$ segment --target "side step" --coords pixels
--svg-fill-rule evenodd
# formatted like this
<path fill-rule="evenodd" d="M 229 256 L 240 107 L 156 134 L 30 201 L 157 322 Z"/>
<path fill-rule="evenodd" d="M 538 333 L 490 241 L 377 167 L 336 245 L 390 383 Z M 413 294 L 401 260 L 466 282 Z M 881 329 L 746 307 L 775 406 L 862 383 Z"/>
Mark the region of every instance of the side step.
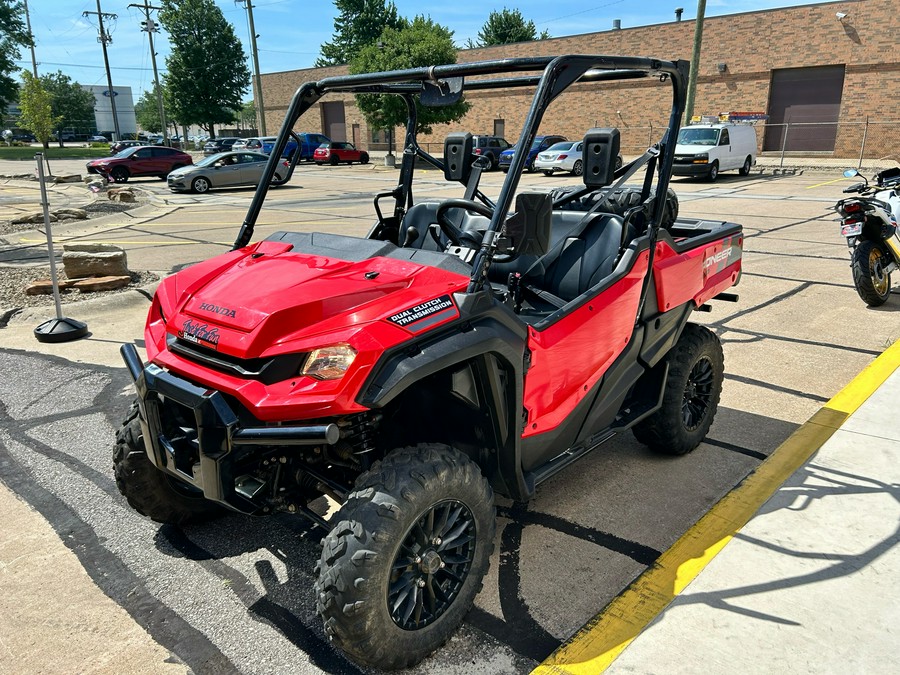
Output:
<path fill-rule="evenodd" d="M 654 413 L 661 408 L 668 374 L 668 362 L 664 366 L 647 372 L 630 398 L 634 403 L 626 402 L 612 426 L 589 437 L 584 443 L 571 447 L 539 467 L 526 476 L 526 482 L 533 481 L 533 485 L 537 486 L 614 436 L 619 432 L 627 429 Z"/>

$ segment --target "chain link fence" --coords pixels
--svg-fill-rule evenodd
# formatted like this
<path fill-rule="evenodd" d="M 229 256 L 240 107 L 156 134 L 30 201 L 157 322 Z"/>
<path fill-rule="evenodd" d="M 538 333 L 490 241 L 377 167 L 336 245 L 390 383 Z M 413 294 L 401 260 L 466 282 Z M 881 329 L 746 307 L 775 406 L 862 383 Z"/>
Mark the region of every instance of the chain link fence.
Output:
<path fill-rule="evenodd" d="M 847 160 L 849 166 L 861 167 L 863 160 L 871 160 L 900 163 L 900 120 L 886 120 L 872 121 L 867 120 L 860 122 L 759 124 L 753 125 L 756 131 L 758 150 L 767 156 L 779 158 L 779 164 L 783 166 L 785 158 L 806 157 L 810 158 L 823 157 Z M 660 126 L 649 125 L 642 127 L 629 127 L 619 128 L 622 135 L 622 154 L 628 156 L 639 155 L 651 144 L 657 141 L 664 129 Z"/>
<path fill-rule="evenodd" d="M 755 124 L 758 151 L 764 156 L 778 161 L 779 166 L 783 166 L 787 157 L 791 160 L 801 157 L 813 160 L 824 157 L 845 160 L 847 166 L 861 167 L 864 160 L 879 161 L 889 164 L 900 163 L 900 120 L 885 120 L 873 121 L 865 120 L 861 122 L 816 123 Z M 621 154 L 627 158 L 640 155 L 651 145 L 659 141 L 666 127 L 652 125 L 619 127 L 621 138 Z M 443 142 L 421 142 L 420 147 L 433 156 L 442 156 Z M 378 139 L 382 142 L 369 142 L 369 151 L 386 152 L 390 145 L 382 139 Z M 396 153 L 402 153 L 401 141 L 397 141 Z"/>

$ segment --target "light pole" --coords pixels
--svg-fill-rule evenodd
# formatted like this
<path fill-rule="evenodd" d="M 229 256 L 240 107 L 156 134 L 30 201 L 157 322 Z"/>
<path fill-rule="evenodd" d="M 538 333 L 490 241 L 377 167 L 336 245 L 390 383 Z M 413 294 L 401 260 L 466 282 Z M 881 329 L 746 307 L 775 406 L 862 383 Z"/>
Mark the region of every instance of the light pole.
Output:
<path fill-rule="evenodd" d="M 687 125 L 693 115 L 694 104 L 701 49 L 706 0 L 698 0 L 698 6 L 692 55 L 689 77 L 684 121 Z"/>
<path fill-rule="evenodd" d="M 163 101 L 163 94 L 159 82 L 155 51 L 153 41 L 153 35 L 158 29 L 158 25 L 150 17 L 150 10 L 159 10 L 163 8 L 150 6 L 148 0 L 144 0 L 144 5 L 131 4 L 127 7 L 136 7 L 143 10 L 145 15 L 145 20 L 141 22 L 141 30 L 148 33 L 149 45 L 154 76 L 155 90 L 163 136 L 163 142 L 167 147 L 170 143 L 168 136 L 167 124 Z"/>
<path fill-rule="evenodd" d="M 252 0 L 235 0 L 236 3 L 246 7 L 247 12 L 251 41 L 251 50 L 254 69 L 254 88 L 255 92 L 254 101 L 256 106 L 259 122 L 259 133 L 263 136 L 267 135 L 262 91 L 258 57 L 257 40 L 259 36 L 255 33 L 255 29 L 252 8 Z"/>
<path fill-rule="evenodd" d="M 34 38 L 31 27 L 30 20 L 30 16 L 28 8 L 27 0 L 25 0 L 24 7 L 28 34 L 31 41 L 30 48 L 31 58 L 34 78 L 38 77 L 37 65 L 35 53 Z"/>
<path fill-rule="evenodd" d="M 112 42 L 112 38 L 104 31 L 103 20 L 105 18 L 117 19 L 117 15 L 113 14 L 103 13 L 101 9 L 100 0 L 97 0 L 97 12 L 84 11 L 81 15 L 86 16 L 93 14 L 98 16 L 99 30 L 98 41 L 101 44 L 106 73 L 108 88 L 107 93 L 110 100 L 114 127 L 114 142 L 120 140 L 121 138 L 115 100 L 116 93 L 113 89 L 107 51 L 107 44 Z"/>

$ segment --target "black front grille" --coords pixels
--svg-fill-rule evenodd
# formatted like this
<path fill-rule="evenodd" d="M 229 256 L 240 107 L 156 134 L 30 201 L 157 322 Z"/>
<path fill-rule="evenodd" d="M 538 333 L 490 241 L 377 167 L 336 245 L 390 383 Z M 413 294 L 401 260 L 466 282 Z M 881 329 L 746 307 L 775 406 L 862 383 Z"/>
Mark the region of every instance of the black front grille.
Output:
<path fill-rule="evenodd" d="M 265 358 L 242 359 L 200 346 L 168 334 L 167 346 L 170 351 L 182 357 L 222 372 L 244 378 L 257 380 L 265 384 L 270 384 L 288 379 L 299 374 L 299 370 L 307 355 L 303 353 L 289 354 Z"/>

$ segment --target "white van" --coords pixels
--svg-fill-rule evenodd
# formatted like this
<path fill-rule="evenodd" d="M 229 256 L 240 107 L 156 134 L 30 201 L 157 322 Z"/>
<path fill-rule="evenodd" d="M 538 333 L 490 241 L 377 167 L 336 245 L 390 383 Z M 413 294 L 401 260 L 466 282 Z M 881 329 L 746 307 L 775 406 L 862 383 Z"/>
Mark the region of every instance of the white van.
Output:
<path fill-rule="evenodd" d="M 741 175 L 747 176 L 756 161 L 757 151 L 757 141 L 755 128 L 748 124 L 717 123 L 715 124 L 694 124 L 682 128 L 678 134 L 673 167 L 673 174 L 679 176 L 705 176 L 711 181 L 715 181 L 720 171 L 737 169 Z"/>

